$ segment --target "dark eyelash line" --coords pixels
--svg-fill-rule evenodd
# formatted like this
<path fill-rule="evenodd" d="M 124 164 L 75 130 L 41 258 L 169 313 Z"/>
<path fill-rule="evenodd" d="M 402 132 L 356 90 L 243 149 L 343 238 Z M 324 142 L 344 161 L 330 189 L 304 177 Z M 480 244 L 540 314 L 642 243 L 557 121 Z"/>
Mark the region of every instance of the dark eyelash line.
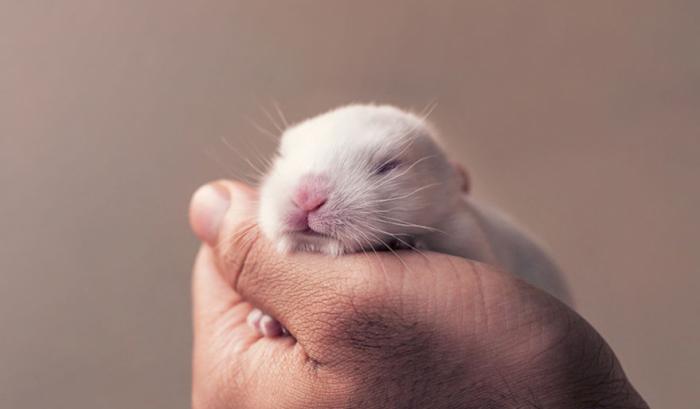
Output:
<path fill-rule="evenodd" d="M 389 160 L 384 162 L 378 167 L 376 169 L 374 173 L 377 175 L 380 175 L 385 174 L 396 168 L 400 165 L 400 161 L 395 159 L 393 160 Z"/>

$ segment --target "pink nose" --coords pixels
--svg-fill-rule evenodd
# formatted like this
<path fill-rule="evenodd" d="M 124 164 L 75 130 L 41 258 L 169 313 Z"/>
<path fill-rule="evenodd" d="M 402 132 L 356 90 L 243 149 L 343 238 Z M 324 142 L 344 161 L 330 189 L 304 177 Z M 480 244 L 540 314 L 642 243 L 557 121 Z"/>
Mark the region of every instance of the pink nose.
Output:
<path fill-rule="evenodd" d="M 328 198 L 328 183 L 326 178 L 319 175 L 307 175 L 302 177 L 292 199 L 295 204 L 301 209 L 307 212 L 311 212 L 317 210 L 325 204 Z"/>

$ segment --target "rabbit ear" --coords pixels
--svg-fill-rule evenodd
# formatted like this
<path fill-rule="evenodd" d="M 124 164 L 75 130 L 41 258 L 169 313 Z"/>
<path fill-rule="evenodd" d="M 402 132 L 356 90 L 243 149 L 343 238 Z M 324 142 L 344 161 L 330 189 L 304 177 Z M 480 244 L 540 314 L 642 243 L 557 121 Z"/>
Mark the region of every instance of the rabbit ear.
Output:
<path fill-rule="evenodd" d="M 451 160 L 451 164 L 456 174 L 460 181 L 460 185 L 461 189 L 464 193 L 469 193 L 471 189 L 471 183 L 469 175 L 464 167 L 459 163 Z"/>

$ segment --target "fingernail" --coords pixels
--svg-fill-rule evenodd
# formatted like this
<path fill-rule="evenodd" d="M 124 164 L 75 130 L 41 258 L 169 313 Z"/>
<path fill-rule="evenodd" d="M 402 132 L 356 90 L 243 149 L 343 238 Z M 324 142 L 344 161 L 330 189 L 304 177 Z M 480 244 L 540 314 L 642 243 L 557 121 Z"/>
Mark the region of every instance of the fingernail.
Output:
<path fill-rule="evenodd" d="M 219 183 L 212 183 L 203 186 L 198 189 L 193 196 L 191 207 L 191 221 L 192 227 L 196 235 L 202 240 L 211 245 L 215 245 L 217 241 L 222 222 L 231 204 L 231 200 L 229 192 L 227 188 Z"/>
<path fill-rule="evenodd" d="M 258 330 L 259 332 L 260 328 L 259 326 L 260 322 L 260 321 L 263 316 L 263 314 L 261 310 L 257 309 L 253 309 L 248 315 L 246 320 L 248 325 L 252 328 Z"/>

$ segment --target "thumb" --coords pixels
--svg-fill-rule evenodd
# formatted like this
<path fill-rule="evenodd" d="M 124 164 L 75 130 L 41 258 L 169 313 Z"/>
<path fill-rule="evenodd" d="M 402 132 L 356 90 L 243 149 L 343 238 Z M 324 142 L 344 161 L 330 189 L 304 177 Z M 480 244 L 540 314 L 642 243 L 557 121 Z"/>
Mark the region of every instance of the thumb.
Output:
<path fill-rule="evenodd" d="M 191 200 L 190 211 L 190 222 L 192 229 L 198 238 L 204 242 L 199 251 L 193 268 L 192 285 L 193 313 L 195 329 L 202 329 L 207 327 L 208 323 L 225 313 L 233 307 L 241 304 L 241 296 L 234 290 L 231 280 L 219 267 L 216 255 L 219 244 L 220 231 L 225 231 L 223 225 L 239 223 L 250 218 L 248 215 L 254 214 L 253 204 L 254 192 L 245 185 L 228 181 L 218 181 L 203 186 L 196 191 Z M 241 311 L 240 315 L 244 320 L 246 311 Z"/>
<path fill-rule="evenodd" d="M 233 226 L 227 226 L 223 228 L 224 223 L 239 223 L 251 219 L 255 214 L 254 203 L 257 197 L 256 192 L 248 186 L 241 183 L 224 180 L 220 180 L 200 187 L 194 194 L 191 200 L 189 216 L 192 229 L 199 239 L 211 246 L 217 246 L 222 231 L 231 230 Z"/>

